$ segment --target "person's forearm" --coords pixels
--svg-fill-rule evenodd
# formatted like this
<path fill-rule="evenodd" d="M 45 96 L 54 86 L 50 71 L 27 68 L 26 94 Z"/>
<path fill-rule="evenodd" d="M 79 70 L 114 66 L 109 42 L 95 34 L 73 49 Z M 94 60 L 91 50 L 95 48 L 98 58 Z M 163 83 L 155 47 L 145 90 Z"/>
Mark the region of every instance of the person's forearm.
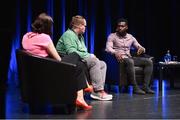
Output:
<path fill-rule="evenodd" d="M 90 54 L 86 52 L 80 51 L 76 50 L 78 49 L 72 48 L 67 50 L 68 54 L 71 53 L 76 52 L 81 58 L 88 57 Z"/>
<path fill-rule="evenodd" d="M 51 56 L 55 59 L 59 61 L 61 61 L 61 58 L 55 48 L 53 44 L 51 43 L 50 43 L 47 48 L 48 52 L 50 55 Z"/>
<path fill-rule="evenodd" d="M 109 52 L 107 53 L 115 54 L 115 50 L 110 47 L 106 47 L 105 51 Z"/>

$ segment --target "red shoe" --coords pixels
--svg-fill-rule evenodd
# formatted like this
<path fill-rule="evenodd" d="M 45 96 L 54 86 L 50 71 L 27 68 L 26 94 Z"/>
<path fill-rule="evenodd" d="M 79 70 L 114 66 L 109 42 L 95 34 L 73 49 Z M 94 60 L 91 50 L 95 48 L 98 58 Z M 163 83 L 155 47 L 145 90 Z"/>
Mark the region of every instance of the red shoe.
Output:
<path fill-rule="evenodd" d="M 84 92 L 91 92 L 89 93 L 93 92 L 93 87 L 91 86 L 86 88 L 85 87 Z"/>
<path fill-rule="evenodd" d="M 92 108 L 92 106 L 88 105 L 86 105 L 78 100 L 76 100 L 76 105 L 77 107 L 82 109 L 85 110 L 91 110 Z"/>

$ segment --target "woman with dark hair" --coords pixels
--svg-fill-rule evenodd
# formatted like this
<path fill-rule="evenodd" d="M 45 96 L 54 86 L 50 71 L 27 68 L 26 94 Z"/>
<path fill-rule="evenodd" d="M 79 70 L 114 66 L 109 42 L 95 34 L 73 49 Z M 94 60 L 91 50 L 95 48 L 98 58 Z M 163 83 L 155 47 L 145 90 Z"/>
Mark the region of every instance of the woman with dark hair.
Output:
<path fill-rule="evenodd" d="M 73 53 L 67 56 L 61 58 L 56 50 L 52 41 L 50 37 L 51 33 L 51 29 L 53 24 L 53 22 L 52 18 L 45 13 L 41 13 L 32 24 L 32 32 L 29 32 L 24 35 L 22 41 L 22 45 L 25 50 L 32 54 L 38 55 L 44 57 L 51 57 L 59 61 L 70 62 L 77 65 L 75 76 L 78 82 L 78 88 L 77 93 L 76 106 L 85 110 L 89 110 L 93 108 L 85 102 L 83 94 L 83 89 L 87 88 L 87 86 L 84 73 L 81 66 L 78 61 L 79 57 L 79 55 L 75 53 Z"/>

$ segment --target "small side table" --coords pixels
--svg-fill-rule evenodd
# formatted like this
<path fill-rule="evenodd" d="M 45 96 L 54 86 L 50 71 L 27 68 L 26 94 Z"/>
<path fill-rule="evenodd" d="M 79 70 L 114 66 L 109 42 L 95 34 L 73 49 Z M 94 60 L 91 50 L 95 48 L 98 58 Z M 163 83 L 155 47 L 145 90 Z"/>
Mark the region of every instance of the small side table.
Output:
<path fill-rule="evenodd" d="M 159 90 L 162 90 L 162 86 L 163 72 L 165 69 L 171 69 L 169 68 L 173 69 L 176 68 L 180 68 L 180 62 L 170 61 L 172 62 L 167 63 L 163 62 L 159 62 Z M 174 87 L 174 79 L 171 79 L 170 82 L 170 87 Z"/>

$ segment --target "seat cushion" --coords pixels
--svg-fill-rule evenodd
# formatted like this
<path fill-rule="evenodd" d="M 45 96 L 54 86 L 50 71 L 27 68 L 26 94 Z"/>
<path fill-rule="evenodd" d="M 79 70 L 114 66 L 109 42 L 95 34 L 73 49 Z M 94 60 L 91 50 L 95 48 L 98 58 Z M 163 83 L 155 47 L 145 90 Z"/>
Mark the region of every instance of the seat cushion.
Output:
<path fill-rule="evenodd" d="M 143 67 L 139 66 L 135 66 L 135 73 L 138 74 L 143 74 Z"/>

